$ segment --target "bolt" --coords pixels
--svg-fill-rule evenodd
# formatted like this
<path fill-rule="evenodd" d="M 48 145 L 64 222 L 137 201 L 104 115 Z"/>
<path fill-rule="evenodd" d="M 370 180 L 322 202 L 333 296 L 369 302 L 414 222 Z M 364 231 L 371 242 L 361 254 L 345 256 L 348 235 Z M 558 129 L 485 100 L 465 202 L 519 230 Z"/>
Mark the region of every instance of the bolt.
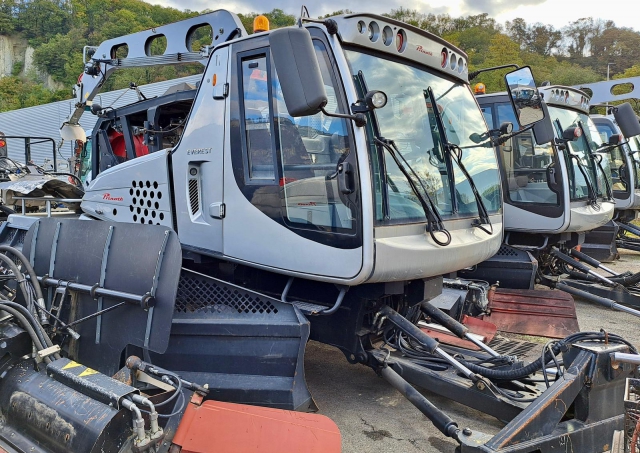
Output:
<path fill-rule="evenodd" d="M 467 427 L 463 429 L 462 433 L 466 436 L 470 436 L 472 433 L 471 429 Z"/>
<path fill-rule="evenodd" d="M 476 385 L 478 389 L 482 391 L 485 390 L 486 387 L 484 382 L 480 380 L 481 381 L 478 381 Z"/>

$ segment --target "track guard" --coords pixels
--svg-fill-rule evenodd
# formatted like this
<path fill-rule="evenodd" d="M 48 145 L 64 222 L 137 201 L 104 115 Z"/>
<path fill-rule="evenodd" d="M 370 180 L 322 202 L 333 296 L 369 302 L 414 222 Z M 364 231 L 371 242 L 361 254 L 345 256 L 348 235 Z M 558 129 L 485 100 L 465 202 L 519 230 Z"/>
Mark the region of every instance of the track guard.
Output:
<path fill-rule="evenodd" d="M 614 262 L 619 256 L 616 244 L 616 239 L 619 228 L 617 223 L 612 220 L 603 226 L 589 232 L 585 236 L 584 243 L 580 246 L 580 251 L 601 262 Z"/>
<path fill-rule="evenodd" d="M 305 382 L 304 367 L 304 354 L 310 331 L 309 320 L 294 306 L 246 289 L 187 269 L 183 269 L 177 296 L 169 346 L 164 354 L 151 354 L 152 361 L 160 366 L 170 368 L 187 380 L 209 384 L 209 398 L 221 401 L 258 405 L 291 410 L 305 411 L 316 407 Z"/>
<path fill-rule="evenodd" d="M 527 251 L 520 250 L 505 244 L 502 244 L 498 252 L 492 257 L 480 263 L 471 270 L 462 270 L 457 272 L 458 276 L 465 279 L 474 279 L 486 281 L 492 284 L 499 282 L 501 287 L 516 289 L 534 289 L 536 272 L 538 268 L 538 261 Z"/>

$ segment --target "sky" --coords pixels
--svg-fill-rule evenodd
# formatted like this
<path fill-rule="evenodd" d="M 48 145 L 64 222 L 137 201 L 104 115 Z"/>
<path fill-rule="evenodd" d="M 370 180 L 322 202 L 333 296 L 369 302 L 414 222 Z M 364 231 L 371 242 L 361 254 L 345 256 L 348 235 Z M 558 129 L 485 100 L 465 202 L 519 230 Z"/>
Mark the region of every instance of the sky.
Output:
<path fill-rule="evenodd" d="M 361 1 L 326 0 L 316 3 L 306 2 L 311 16 L 315 17 L 346 8 L 355 12 L 364 11 L 372 13 L 385 13 L 402 6 L 408 9 L 415 9 L 420 12 L 439 14 L 447 13 L 453 17 L 466 16 L 472 14 L 487 13 L 501 23 L 521 16 L 528 23 L 539 22 L 561 28 L 571 22 L 584 17 L 591 17 L 612 20 L 620 27 L 628 27 L 640 32 L 640 2 L 636 0 L 521 0 L 374 0 Z M 195 11 L 201 11 L 208 8 L 215 9 L 227 9 L 235 13 L 266 12 L 279 8 L 298 17 L 303 0 L 239 0 L 235 1 L 223 0 L 218 1 L 204 0 L 145 0 L 149 3 L 173 7 L 181 10 L 188 9 Z"/>

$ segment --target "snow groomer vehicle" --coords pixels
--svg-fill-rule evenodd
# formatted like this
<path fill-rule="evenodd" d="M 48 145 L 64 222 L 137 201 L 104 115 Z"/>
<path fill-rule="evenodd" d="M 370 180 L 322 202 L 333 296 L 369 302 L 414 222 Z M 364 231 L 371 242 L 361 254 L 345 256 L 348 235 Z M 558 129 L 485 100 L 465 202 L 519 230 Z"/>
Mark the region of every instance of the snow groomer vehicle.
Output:
<path fill-rule="evenodd" d="M 29 226 L 24 218 L 12 216 L 0 234 L 25 234 L 22 247 L 36 274 L 28 279 L 45 285 L 39 306 L 58 317 L 57 329 L 70 337 L 60 347 L 64 361 L 72 344 L 84 353 L 73 359 L 110 378 L 121 370 L 170 370 L 186 388 L 207 389 L 202 402 L 223 401 L 305 411 L 314 405 L 304 382 L 303 357 L 308 338 L 338 347 L 350 363 L 367 365 L 408 398 L 444 435 L 457 440 L 461 452 L 550 452 L 570 442 L 575 451 L 602 451 L 623 421 L 621 391 L 636 368 L 612 353 L 635 357 L 635 348 L 614 333 L 582 332 L 548 344 L 533 361 L 501 354 L 470 333 L 458 320 L 429 302 L 441 295 L 444 275 L 494 256 L 502 243 L 502 201 L 496 156 L 483 117 L 468 84 L 467 57 L 462 51 L 434 35 L 395 20 L 371 14 L 350 14 L 317 21 L 302 13 L 299 26 L 248 35 L 235 15 L 223 10 L 106 42 L 87 51 L 85 74 L 76 89 L 78 107 L 61 130 L 64 138 L 82 138 L 77 120 L 112 71 L 130 65 L 177 64 L 184 61 L 200 61 L 206 68 L 184 121 L 172 123 L 179 136 L 171 146 L 150 150 L 170 128 L 169 123 L 152 123 L 152 109 L 129 106 L 119 112 L 104 112 L 95 103 L 91 110 L 109 120 L 92 132 L 92 178 L 82 199 L 83 220 L 42 219 Z M 460 426 L 412 385 L 441 394 L 506 422 L 499 434 L 489 435 Z M 545 113 L 528 67 L 507 74 L 507 86 L 527 85 L 532 93 L 511 92 L 521 128 L 543 120 Z M 102 329 L 103 320 L 117 316 L 121 296 L 109 291 L 144 293 L 130 309 L 138 311 L 116 330 Z M 438 323 L 474 345 L 474 350 L 447 347 L 425 332 L 426 323 Z M 185 46 L 193 29 L 207 21 L 214 30 L 212 45 L 194 53 Z M 133 279 L 138 286 L 151 282 L 148 292 L 107 277 L 112 269 L 131 275 L 142 267 L 153 277 Z M 98 301 L 81 305 L 79 314 L 69 302 L 59 302 L 62 288 L 71 295 L 83 289 Z M 487 307 L 481 286 L 476 297 L 459 301 L 459 312 L 475 314 Z M 159 34 L 167 38 L 167 50 L 160 56 L 148 55 L 144 47 Z M 110 127 L 124 136 L 125 156 L 111 154 Z M 165 405 L 171 423 L 183 414 L 178 396 Z M 80 238 L 97 250 L 78 264 L 77 249 Z M 121 243 L 129 263 L 111 262 L 111 250 Z M 150 152 L 136 155 L 135 132 L 143 134 Z M 160 285 L 172 286 L 176 297 L 157 302 Z M 79 333 L 76 329 L 78 317 L 92 316 Z M 160 274 L 175 269 L 164 263 L 178 263 L 177 273 L 169 278 Z M 118 47 L 127 46 L 128 57 L 114 58 Z M 158 242 L 145 246 L 144 235 Z M 109 354 L 94 353 L 105 344 Z M 96 269 L 89 277 L 81 269 Z M 600 404 L 620 399 L 620 405 Z"/>

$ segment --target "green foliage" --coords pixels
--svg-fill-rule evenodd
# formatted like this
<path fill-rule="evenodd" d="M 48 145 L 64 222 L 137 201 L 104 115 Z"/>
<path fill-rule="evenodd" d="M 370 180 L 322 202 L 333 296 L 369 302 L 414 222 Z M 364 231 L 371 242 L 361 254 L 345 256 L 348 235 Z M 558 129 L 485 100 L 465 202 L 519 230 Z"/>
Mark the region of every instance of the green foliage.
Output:
<path fill-rule="evenodd" d="M 580 18 L 559 30 L 541 23 L 528 23 L 522 18 L 517 18 L 502 25 L 485 13 L 463 17 L 453 17 L 447 14 L 424 13 L 416 9 L 401 7 L 385 15 L 442 37 L 467 52 L 471 70 L 506 64 L 530 65 L 538 82 L 549 81 L 554 84 L 576 85 L 605 79 L 607 63 L 614 63 L 611 67 L 611 77 L 640 75 L 640 33 L 626 28 L 616 27 L 614 22 L 591 18 Z M 84 45 L 96 45 L 108 39 L 192 17 L 200 13 L 148 4 L 140 0 L 0 0 L 0 34 L 18 35 L 27 39 L 34 48 L 34 63 L 39 72 L 49 74 L 55 81 L 64 85 L 67 97 L 83 70 L 82 49 Z M 0 85 L 0 101 L 3 109 L 16 108 L 36 102 L 47 102 L 63 94 L 50 92 L 35 81 L 17 77 L 24 68 L 15 66 L 11 77 L 5 77 Z M 130 82 L 144 84 L 202 72 L 202 65 L 188 65 L 130 69 L 115 72 L 105 85 L 104 90 L 128 87 Z M 263 14 L 268 18 L 272 29 L 296 24 L 298 11 L 290 15 L 279 8 Z M 506 70 L 482 73 L 474 82 L 482 81 L 490 92 L 504 89 L 503 76 Z M 209 28 L 202 28 L 194 35 L 190 46 L 194 52 L 211 43 L 213 31 Z M 238 14 L 248 33 L 252 32 L 254 20 L 258 13 Z M 164 43 L 159 40 L 151 45 L 152 53 L 163 53 Z M 347 8 L 321 17 L 352 13 Z"/>
<path fill-rule="evenodd" d="M 65 99 L 68 96 L 65 90 L 54 92 L 50 91 L 40 84 L 21 78 L 12 76 L 0 78 L 0 112 L 39 105 Z"/>
<path fill-rule="evenodd" d="M 275 29 L 296 24 L 296 16 L 284 13 L 284 11 L 276 8 L 267 13 L 257 13 L 253 12 L 245 15 L 239 13 L 238 15 L 245 28 L 248 33 L 252 33 L 253 29 L 253 22 L 256 16 L 261 14 L 267 17 L 269 21 L 271 29 Z"/>
<path fill-rule="evenodd" d="M 14 63 L 12 70 L 12 76 L 18 76 L 22 71 L 24 67 L 24 63 L 22 61 L 18 61 Z"/>

